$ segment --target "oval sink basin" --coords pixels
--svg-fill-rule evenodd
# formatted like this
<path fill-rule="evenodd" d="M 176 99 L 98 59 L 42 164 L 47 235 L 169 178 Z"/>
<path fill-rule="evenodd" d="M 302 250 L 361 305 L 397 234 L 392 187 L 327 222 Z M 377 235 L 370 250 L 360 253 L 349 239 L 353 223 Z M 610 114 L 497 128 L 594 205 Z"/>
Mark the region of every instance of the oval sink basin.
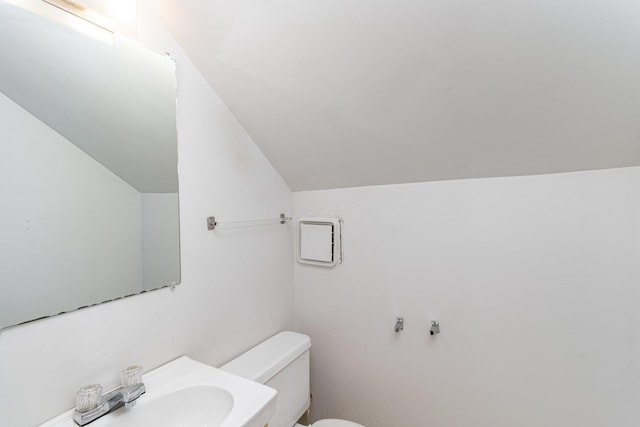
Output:
<path fill-rule="evenodd" d="M 143 375 L 143 380 L 147 392 L 138 398 L 134 407 L 117 409 L 88 424 L 89 427 L 264 427 L 272 417 L 275 411 L 276 391 L 268 387 L 195 361 L 184 356 Z M 70 410 L 40 426 L 43 427 L 78 427 L 72 419 L 74 410 Z"/>
<path fill-rule="evenodd" d="M 136 406 L 128 410 L 122 408 L 104 416 L 90 425 L 93 427 L 130 427 L 153 426 L 183 426 L 216 427 L 220 426 L 230 413 L 233 407 L 233 397 L 229 392 L 221 388 L 213 386 L 199 385 L 201 386 L 192 386 L 177 390 L 151 400 L 145 400 L 143 395 Z"/>

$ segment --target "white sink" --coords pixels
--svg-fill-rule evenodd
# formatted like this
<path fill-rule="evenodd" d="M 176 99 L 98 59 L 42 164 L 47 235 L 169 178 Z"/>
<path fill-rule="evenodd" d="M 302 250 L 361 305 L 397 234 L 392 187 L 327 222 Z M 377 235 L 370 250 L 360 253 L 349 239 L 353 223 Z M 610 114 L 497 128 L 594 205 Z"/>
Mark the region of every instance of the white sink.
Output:
<path fill-rule="evenodd" d="M 134 407 L 129 409 L 121 408 L 107 414 L 87 426 L 92 427 L 264 427 L 275 413 L 276 390 L 193 360 L 184 356 L 143 375 L 143 380 L 147 392 L 141 396 Z M 42 425 L 41 427 L 77 427 L 72 418 L 74 410 L 70 410 Z"/>

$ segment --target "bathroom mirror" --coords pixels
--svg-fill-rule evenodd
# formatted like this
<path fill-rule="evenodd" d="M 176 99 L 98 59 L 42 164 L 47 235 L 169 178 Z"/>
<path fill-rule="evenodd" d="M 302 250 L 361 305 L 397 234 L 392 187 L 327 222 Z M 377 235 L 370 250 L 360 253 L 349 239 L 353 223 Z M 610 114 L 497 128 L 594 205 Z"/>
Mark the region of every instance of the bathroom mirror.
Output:
<path fill-rule="evenodd" d="M 172 59 L 75 17 L 77 23 L 91 29 L 92 35 L 84 34 L 68 25 L 6 1 L 0 0 L 0 193 L 2 203 L 0 214 L 0 328 L 179 283 L 180 278 L 178 202 L 175 63 Z"/>

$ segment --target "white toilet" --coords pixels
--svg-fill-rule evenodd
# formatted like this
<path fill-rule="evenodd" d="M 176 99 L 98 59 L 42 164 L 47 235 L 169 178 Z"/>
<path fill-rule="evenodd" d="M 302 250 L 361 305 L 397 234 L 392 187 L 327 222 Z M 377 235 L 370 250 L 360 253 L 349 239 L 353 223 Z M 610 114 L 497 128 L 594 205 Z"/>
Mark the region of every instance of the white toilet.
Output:
<path fill-rule="evenodd" d="M 305 427 L 296 423 L 307 410 L 310 404 L 310 384 L 309 379 L 310 371 L 309 354 L 311 343 L 309 336 L 293 332 L 281 332 L 244 353 L 221 367 L 221 369 L 263 384 L 276 389 L 278 393 L 275 414 L 269 423 L 269 427 Z M 348 421 L 335 419 L 326 419 L 315 422 L 311 427 L 365 427 L 359 424 Z"/>

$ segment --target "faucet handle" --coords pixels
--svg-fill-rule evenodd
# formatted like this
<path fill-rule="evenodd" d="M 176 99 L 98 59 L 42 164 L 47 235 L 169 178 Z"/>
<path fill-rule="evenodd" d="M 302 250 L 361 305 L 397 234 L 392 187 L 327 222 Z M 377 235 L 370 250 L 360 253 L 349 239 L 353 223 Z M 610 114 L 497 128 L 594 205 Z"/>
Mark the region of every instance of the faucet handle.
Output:
<path fill-rule="evenodd" d="M 126 387 L 141 384 L 142 382 L 143 367 L 138 365 L 134 365 L 128 367 L 121 371 L 121 387 Z"/>
<path fill-rule="evenodd" d="M 102 393 L 103 389 L 100 384 L 89 384 L 81 387 L 76 396 L 76 410 L 80 412 L 86 412 L 92 410 L 96 408 L 102 404 Z"/>

